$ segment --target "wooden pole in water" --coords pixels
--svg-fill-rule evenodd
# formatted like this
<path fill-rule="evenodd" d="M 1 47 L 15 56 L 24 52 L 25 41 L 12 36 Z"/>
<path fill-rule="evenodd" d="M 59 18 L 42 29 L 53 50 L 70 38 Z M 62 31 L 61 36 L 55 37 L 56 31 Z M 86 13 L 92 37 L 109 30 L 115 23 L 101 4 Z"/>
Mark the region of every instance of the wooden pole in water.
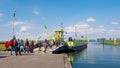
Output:
<path fill-rule="evenodd" d="M 116 38 L 114 38 L 114 44 L 116 47 Z"/>
<path fill-rule="evenodd" d="M 102 38 L 103 42 L 103 46 L 104 44 L 105 38 Z"/>
<path fill-rule="evenodd" d="M 77 27 L 75 25 L 75 40 L 77 40 L 77 33 L 76 30 L 77 32 Z"/>

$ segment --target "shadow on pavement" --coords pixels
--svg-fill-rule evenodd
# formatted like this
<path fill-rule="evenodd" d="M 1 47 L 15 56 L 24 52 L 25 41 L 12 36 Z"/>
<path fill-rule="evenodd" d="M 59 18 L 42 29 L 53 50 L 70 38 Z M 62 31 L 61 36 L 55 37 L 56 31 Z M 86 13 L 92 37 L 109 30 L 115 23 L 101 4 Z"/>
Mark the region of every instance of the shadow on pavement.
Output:
<path fill-rule="evenodd" d="M 0 56 L 0 58 L 5 58 L 9 56 L 7 56 Z"/>
<path fill-rule="evenodd" d="M 35 54 L 27 53 L 25 53 L 23 54 L 21 55 L 33 55 Z"/>

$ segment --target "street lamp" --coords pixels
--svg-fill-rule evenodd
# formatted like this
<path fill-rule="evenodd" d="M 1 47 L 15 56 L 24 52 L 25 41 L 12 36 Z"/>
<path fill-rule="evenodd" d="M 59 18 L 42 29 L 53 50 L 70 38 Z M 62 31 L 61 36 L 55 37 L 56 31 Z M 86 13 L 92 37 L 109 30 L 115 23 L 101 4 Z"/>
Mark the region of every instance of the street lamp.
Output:
<path fill-rule="evenodd" d="M 15 33 L 14 25 L 16 13 L 16 10 L 14 8 L 13 15 L 13 38 L 15 35 L 14 31 Z"/>

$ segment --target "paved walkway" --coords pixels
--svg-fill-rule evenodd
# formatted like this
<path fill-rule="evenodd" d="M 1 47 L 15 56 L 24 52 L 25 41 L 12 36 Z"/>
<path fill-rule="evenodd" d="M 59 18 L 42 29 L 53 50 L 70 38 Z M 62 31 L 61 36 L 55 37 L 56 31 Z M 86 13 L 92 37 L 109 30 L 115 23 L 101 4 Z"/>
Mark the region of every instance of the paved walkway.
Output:
<path fill-rule="evenodd" d="M 12 56 L 7 52 L 0 52 L 0 68 L 65 68 L 65 59 L 64 61 L 64 56 L 60 54 L 55 55 L 57 54 L 24 54 L 21 56 L 17 55 L 19 56 L 12 55 Z M 68 66 L 66 68 L 70 68 L 72 67 Z"/>

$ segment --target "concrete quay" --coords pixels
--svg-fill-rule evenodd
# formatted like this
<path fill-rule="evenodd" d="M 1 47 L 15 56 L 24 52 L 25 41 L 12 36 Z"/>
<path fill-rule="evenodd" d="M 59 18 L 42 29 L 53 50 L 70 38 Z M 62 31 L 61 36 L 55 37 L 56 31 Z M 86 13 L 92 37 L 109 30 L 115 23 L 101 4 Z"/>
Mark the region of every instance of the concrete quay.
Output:
<path fill-rule="evenodd" d="M 39 53 L 31 53 L 33 54 L 29 53 L 22 53 L 22 55 L 18 55 L 18 56 L 13 55 L 11 56 L 9 52 L 0 52 L 0 68 L 72 68 L 70 62 L 68 61 L 68 57 L 66 55 L 58 54 L 53 54 Z"/>

